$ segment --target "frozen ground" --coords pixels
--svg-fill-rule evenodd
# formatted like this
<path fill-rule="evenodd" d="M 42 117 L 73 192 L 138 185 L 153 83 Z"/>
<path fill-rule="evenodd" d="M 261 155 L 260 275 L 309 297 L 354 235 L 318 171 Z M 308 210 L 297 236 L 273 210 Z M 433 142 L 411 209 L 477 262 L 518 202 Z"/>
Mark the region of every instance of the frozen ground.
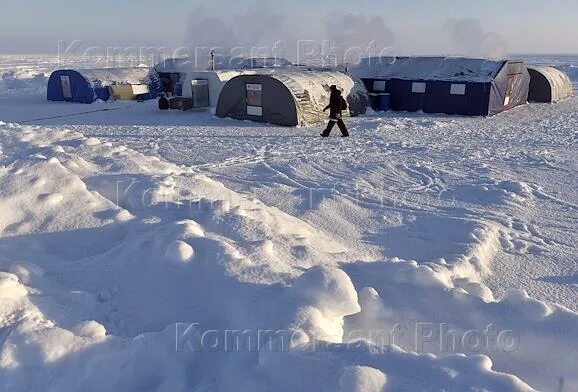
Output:
<path fill-rule="evenodd" d="M 0 57 L 0 97 L 0 206 L 0 376 L 12 390 L 122 390 L 319 390 L 323 391 L 440 390 L 577 390 L 578 286 L 576 239 L 578 218 L 577 174 L 578 98 L 555 105 L 530 105 L 487 119 L 397 113 L 349 120 L 354 138 L 319 140 L 318 129 L 290 129 L 213 118 L 209 113 L 158 113 L 153 102 L 79 105 L 48 103 L 43 98 L 44 78 L 54 64 L 51 58 Z M 175 350 L 176 323 L 200 323 L 186 343 L 199 344 L 206 331 L 259 330 L 284 331 L 293 337 L 290 350 L 274 350 L 249 342 L 247 350 Z M 534 63 L 556 63 L 573 74 L 578 58 L 533 58 Z"/>

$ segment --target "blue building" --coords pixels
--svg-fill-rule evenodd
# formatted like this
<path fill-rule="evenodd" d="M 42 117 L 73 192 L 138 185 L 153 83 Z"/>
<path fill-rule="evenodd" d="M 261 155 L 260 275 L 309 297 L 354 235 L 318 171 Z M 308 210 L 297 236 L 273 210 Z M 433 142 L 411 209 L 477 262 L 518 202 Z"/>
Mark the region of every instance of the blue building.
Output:
<path fill-rule="evenodd" d="M 127 99 L 144 100 L 157 98 L 162 86 L 156 71 L 144 68 L 118 68 L 102 69 L 58 70 L 52 73 L 49 79 L 47 89 L 47 100 L 52 101 L 65 101 L 91 104 L 99 99 L 105 101 L 112 97 L 116 99 Z"/>
<path fill-rule="evenodd" d="M 374 95 L 389 94 L 389 105 L 392 110 L 401 111 L 450 114 L 454 115 L 491 116 L 520 105 L 527 103 L 529 90 L 530 78 L 528 70 L 522 61 L 498 60 L 452 57 L 375 57 L 363 59 L 360 64 L 351 68 L 350 73 L 354 76 L 361 78 L 369 92 Z"/>

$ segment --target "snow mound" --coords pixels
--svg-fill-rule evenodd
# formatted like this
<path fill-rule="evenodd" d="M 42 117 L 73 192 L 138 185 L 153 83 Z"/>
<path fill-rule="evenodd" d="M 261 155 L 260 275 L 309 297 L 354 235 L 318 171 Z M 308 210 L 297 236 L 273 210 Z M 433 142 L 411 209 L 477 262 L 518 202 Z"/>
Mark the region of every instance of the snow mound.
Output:
<path fill-rule="evenodd" d="M 15 275 L 4 272 L 0 272 L 0 297 L 6 302 L 11 299 L 17 299 L 26 296 L 28 292 L 24 286 L 20 284 L 18 277 Z M 3 307 L 0 307 L 0 313 L 4 313 Z"/>
<path fill-rule="evenodd" d="M 338 269 L 323 267 L 311 269 L 302 275 L 295 283 L 293 287 L 296 297 L 302 300 L 304 304 L 318 308 L 326 315 L 332 317 L 342 317 L 359 312 L 360 309 L 358 304 L 357 293 L 349 277 L 342 271 Z"/>
<path fill-rule="evenodd" d="M 339 381 L 339 391 L 344 392 L 383 392 L 385 388 L 387 380 L 385 374 L 378 370 L 369 367 L 355 366 L 344 369 L 345 370 Z"/>
<path fill-rule="evenodd" d="M 28 70 L 20 70 L 16 71 L 11 71 L 3 72 L 0 76 L 0 96 L 8 96 L 26 94 L 33 94 L 45 91 L 48 79 L 45 73 L 37 73 L 36 71 Z"/>
<path fill-rule="evenodd" d="M 298 309 L 297 317 L 291 328 L 297 330 L 302 330 L 312 338 L 339 343 L 342 342 L 343 330 L 343 317 L 360 312 L 357 293 L 349 277 L 342 271 L 335 268 L 317 267 L 309 270 L 298 279 L 293 286 L 292 291 L 294 296 L 298 301 Z"/>
<path fill-rule="evenodd" d="M 81 323 L 72 329 L 72 332 L 76 334 L 77 336 L 94 339 L 104 338 L 106 335 L 106 330 L 104 326 L 95 321 L 88 321 Z"/>
<path fill-rule="evenodd" d="M 190 262 L 194 255 L 194 249 L 190 245 L 185 242 L 180 240 L 176 240 L 169 244 L 165 252 L 167 259 L 173 262 L 180 263 L 185 263 Z"/>
<path fill-rule="evenodd" d="M 484 355 L 483 361 L 477 365 L 479 369 L 497 368 L 506 373 L 515 374 L 540 390 L 554 388 L 561 378 L 573 386 L 577 381 L 569 364 L 560 358 L 569 358 L 576 355 L 573 350 L 565 346 L 564 339 L 559 340 L 559 329 L 574 335 L 578 324 L 578 316 L 564 308 L 530 298 L 522 291 L 510 291 L 502 299 L 494 300 L 490 290 L 479 283 L 464 280 L 448 281 L 443 270 L 439 272 L 430 269 L 421 274 L 416 272 L 420 269 L 414 262 L 400 261 L 394 264 L 390 263 L 355 264 L 344 267 L 356 287 L 360 288 L 359 301 L 361 313 L 345 317 L 344 332 L 344 343 L 352 344 L 361 338 L 382 348 L 393 344 L 405 351 L 434 354 L 441 356 L 449 354 Z"/>

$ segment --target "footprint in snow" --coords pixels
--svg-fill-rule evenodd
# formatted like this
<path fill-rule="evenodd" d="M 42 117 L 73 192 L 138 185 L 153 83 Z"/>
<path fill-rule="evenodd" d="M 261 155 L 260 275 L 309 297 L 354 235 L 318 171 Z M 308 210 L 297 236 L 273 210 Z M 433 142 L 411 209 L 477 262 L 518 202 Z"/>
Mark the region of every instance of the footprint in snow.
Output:
<path fill-rule="evenodd" d="M 62 202 L 64 198 L 64 196 L 60 193 L 54 193 L 50 194 L 43 194 L 38 197 L 39 201 L 49 205 L 56 205 Z"/>

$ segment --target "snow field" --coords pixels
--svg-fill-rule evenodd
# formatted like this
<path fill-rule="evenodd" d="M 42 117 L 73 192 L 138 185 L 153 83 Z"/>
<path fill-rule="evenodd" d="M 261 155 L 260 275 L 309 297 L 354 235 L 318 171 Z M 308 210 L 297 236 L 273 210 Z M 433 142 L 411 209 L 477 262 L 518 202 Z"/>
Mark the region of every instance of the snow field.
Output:
<path fill-rule="evenodd" d="M 0 172 L 1 229 L 0 288 L 0 376 L 10 390 L 115 390 L 133 388 L 144 390 L 274 390 L 367 391 L 433 389 L 514 391 L 552 388 L 563 378 L 567 387 L 575 386 L 576 349 L 566 343 L 576 341 L 578 317 L 566 308 L 529 298 L 523 291 L 511 291 L 498 301 L 480 279 L 500 241 L 497 229 L 464 221 L 449 221 L 459 237 L 464 224 L 472 236 L 456 259 L 425 264 L 401 259 L 355 261 L 347 243 L 328 237 L 322 230 L 247 195 L 240 194 L 192 169 L 68 130 L 3 124 L 0 133 L 3 166 Z M 279 335 L 292 337 L 286 351 L 253 344 L 240 352 L 204 351 L 202 333 L 213 330 L 285 331 Z M 198 331 L 191 338 L 197 350 L 175 350 L 175 331 L 181 323 L 198 323 Z M 489 336 L 508 331 L 502 346 L 470 343 L 464 336 L 485 337 L 489 326 L 494 328 Z M 529 196 L 523 187 L 508 186 L 507 192 Z M 444 341 L 442 327 L 451 330 L 457 341 Z M 405 333 L 400 336 L 387 334 L 398 329 Z M 374 334 L 386 332 L 386 340 Z"/>

